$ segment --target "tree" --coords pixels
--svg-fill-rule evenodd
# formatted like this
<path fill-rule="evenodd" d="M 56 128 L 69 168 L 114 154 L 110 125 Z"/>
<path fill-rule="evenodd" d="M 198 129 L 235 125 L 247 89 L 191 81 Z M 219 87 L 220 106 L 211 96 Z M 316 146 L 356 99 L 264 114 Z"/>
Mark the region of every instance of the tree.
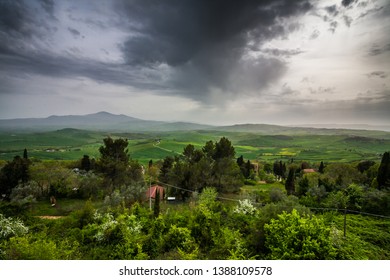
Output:
<path fill-rule="evenodd" d="M 336 251 L 332 245 L 332 241 L 330 235 L 330 229 L 326 227 L 323 219 L 312 216 L 300 216 L 300 215 L 295 208 L 290 214 L 285 212 L 277 217 L 279 219 L 272 219 L 270 223 L 265 225 L 266 239 L 265 245 L 270 251 L 269 258 L 272 259 L 295 260 L 315 260 L 334 259 Z"/>
<path fill-rule="evenodd" d="M 164 183 L 169 183 L 169 174 L 173 166 L 174 162 L 175 161 L 173 157 L 167 156 L 163 161 L 162 165 L 160 169 L 160 173 L 158 177 L 159 181 L 163 182 Z"/>
<path fill-rule="evenodd" d="M 390 154 L 389 152 L 385 152 L 382 157 L 382 158 L 378 171 L 377 180 L 379 189 L 382 189 L 386 187 L 390 187 Z"/>
<path fill-rule="evenodd" d="M 368 170 L 371 166 L 375 165 L 375 162 L 370 160 L 365 160 L 367 161 L 362 161 L 358 163 L 357 168 L 361 173 L 363 173 Z"/>
<path fill-rule="evenodd" d="M 235 150 L 233 146 L 232 145 L 231 141 L 224 137 L 222 137 L 219 142 L 218 141 L 215 145 L 215 150 L 214 159 L 217 160 L 224 158 L 230 158 L 230 159 L 234 158 L 235 154 Z"/>
<path fill-rule="evenodd" d="M 242 174 L 245 178 L 249 178 L 251 174 L 251 170 L 255 169 L 254 168 L 249 159 L 245 163 L 243 156 L 242 155 L 238 158 L 237 159 L 237 164 L 240 168 Z"/>
<path fill-rule="evenodd" d="M 240 169 L 234 160 L 230 158 L 225 157 L 220 159 L 214 163 L 212 173 L 212 184 L 219 192 L 228 193 L 234 192 L 238 192 L 240 188 L 243 184 L 242 174 Z"/>
<path fill-rule="evenodd" d="M 29 169 L 30 163 L 27 159 L 22 158 L 19 156 L 15 156 L 13 160 L 7 163 L 1 170 L 0 175 L 0 195 L 5 195 L 7 196 L 12 192 L 10 191 L 20 183 L 18 182 L 25 183 L 30 179 Z"/>
<path fill-rule="evenodd" d="M 81 162 L 80 165 L 82 170 L 89 171 L 91 168 L 91 163 L 90 159 L 88 155 L 84 155 L 82 159 L 81 158 Z"/>
<path fill-rule="evenodd" d="M 291 195 L 295 193 L 295 169 L 290 167 L 287 179 L 285 183 L 285 187 L 288 195 Z"/>
<path fill-rule="evenodd" d="M 304 196 L 309 189 L 309 181 L 307 177 L 308 176 L 304 176 L 299 182 L 298 185 L 299 185 L 298 189 L 297 194 L 299 197 Z"/>
<path fill-rule="evenodd" d="M 324 172 L 324 167 L 325 169 L 323 161 L 321 161 L 319 168 L 318 172 L 319 171 L 322 175 Z"/>
<path fill-rule="evenodd" d="M 244 163 L 244 159 L 242 155 L 238 158 L 237 157 L 237 162 L 238 166 L 240 166 L 241 167 Z"/>
<path fill-rule="evenodd" d="M 280 178 L 282 170 L 281 172 L 281 168 L 279 162 L 275 161 L 273 165 L 273 171 L 274 175 L 278 178 Z"/>
<path fill-rule="evenodd" d="M 23 154 L 23 159 L 27 160 L 28 159 L 28 155 L 27 150 L 25 147 Z"/>
<path fill-rule="evenodd" d="M 156 219 L 159 215 L 160 211 L 160 193 L 158 189 L 156 189 L 154 205 L 153 211 L 154 215 L 155 218 L 156 216 Z"/>
<path fill-rule="evenodd" d="M 114 140 L 110 137 L 106 137 L 108 138 L 103 139 L 104 145 L 99 148 L 99 151 L 101 155 L 101 159 L 102 161 L 106 160 L 118 162 L 122 162 L 126 164 L 129 162 L 129 157 L 127 148 L 128 144 L 128 140 L 126 139 L 119 138 L 119 139 Z"/>
<path fill-rule="evenodd" d="M 215 145 L 213 142 L 214 141 L 209 140 L 211 141 L 206 142 L 205 146 L 202 149 L 203 153 L 209 158 L 214 158 L 216 150 Z"/>
<path fill-rule="evenodd" d="M 129 183 L 129 182 L 134 181 L 140 180 L 142 177 L 141 165 L 135 161 L 130 161 L 130 156 L 129 156 L 127 147 L 128 145 L 128 140 L 120 138 L 114 140 L 110 137 L 106 137 L 108 138 L 103 139 L 104 145 L 99 148 L 101 156 L 98 163 L 100 171 L 104 174 L 105 177 L 109 182 L 111 186 L 116 186 Z"/>

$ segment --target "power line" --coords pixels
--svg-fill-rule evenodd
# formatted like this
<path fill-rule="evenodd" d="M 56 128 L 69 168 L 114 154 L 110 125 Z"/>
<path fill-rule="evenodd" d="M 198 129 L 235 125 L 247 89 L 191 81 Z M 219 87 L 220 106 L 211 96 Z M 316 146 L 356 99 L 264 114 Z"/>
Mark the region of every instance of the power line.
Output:
<path fill-rule="evenodd" d="M 345 213 L 354 213 L 358 214 L 371 216 L 390 219 L 390 216 L 386 216 L 382 215 L 358 211 L 346 209 L 333 208 L 315 207 L 309 207 L 302 205 L 303 206 L 311 210 L 316 210 L 335 211 L 341 211 Z M 198 193 L 198 192 L 193 190 L 187 189 L 158 181 L 156 181 L 157 183 L 168 186 L 174 188 L 193 193 Z M 217 196 L 216 198 L 222 200 L 232 201 L 236 202 L 240 202 L 240 200 Z M 281 207 L 290 207 L 288 206 L 278 206 Z"/>
<path fill-rule="evenodd" d="M 196 191 L 187 189 L 172 185 L 167 183 L 162 183 L 164 182 L 157 181 L 157 183 L 158 183 L 169 186 L 170 187 L 171 187 L 182 190 L 194 193 L 199 193 Z M 216 198 L 223 200 L 225 200 L 238 202 L 241 200 L 227 198 L 223 197 L 221 197 L 217 196 Z"/>

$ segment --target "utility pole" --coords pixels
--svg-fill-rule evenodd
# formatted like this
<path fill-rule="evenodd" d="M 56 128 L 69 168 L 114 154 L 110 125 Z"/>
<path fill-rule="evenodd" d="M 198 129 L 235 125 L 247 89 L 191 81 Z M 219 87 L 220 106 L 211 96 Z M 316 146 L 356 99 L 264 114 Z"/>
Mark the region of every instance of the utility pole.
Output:
<path fill-rule="evenodd" d="M 151 162 L 149 162 L 148 169 L 149 173 L 148 171 L 149 175 L 149 207 L 151 212 L 152 207 L 151 192 L 152 192 L 151 187 L 151 171 L 150 173 L 151 166 Z"/>
<path fill-rule="evenodd" d="M 347 209 L 345 206 L 344 213 L 344 239 L 346 236 L 346 221 Z"/>

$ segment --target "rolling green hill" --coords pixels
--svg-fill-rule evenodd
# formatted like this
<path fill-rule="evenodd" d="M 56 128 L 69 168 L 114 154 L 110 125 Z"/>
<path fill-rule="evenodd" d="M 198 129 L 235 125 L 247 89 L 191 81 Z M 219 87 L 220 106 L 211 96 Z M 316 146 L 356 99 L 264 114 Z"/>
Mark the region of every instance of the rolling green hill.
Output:
<path fill-rule="evenodd" d="M 157 161 L 166 157 L 180 154 L 186 145 L 191 144 L 200 149 L 209 140 L 216 141 L 223 137 L 229 138 L 235 147 L 237 156 L 243 155 L 245 159 L 265 161 L 272 161 L 282 159 L 291 159 L 311 161 L 334 161 L 347 162 L 363 160 L 379 160 L 383 152 L 390 150 L 390 133 L 370 131 L 367 136 L 361 136 L 363 131 L 357 134 L 352 130 L 343 130 L 344 134 L 340 132 L 336 134 L 324 134 L 308 133 L 264 135 L 259 133 L 248 132 L 203 130 L 163 132 L 125 133 L 110 133 L 73 129 L 63 129 L 54 131 L 35 133 L 0 133 L 0 160 L 10 160 L 16 155 L 22 155 L 25 147 L 28 151 L 29 157 L 44 160 L 54 159 L 59 160 L 73 160 L 80 159 L 84 155 L 97 158 L 99 154 L 98 149 L 103 143 L 103 139 L 108 136 L 126 138 L 130 141 L 128 149 L 132 158 L 146 164 L 150 159 Z"/>

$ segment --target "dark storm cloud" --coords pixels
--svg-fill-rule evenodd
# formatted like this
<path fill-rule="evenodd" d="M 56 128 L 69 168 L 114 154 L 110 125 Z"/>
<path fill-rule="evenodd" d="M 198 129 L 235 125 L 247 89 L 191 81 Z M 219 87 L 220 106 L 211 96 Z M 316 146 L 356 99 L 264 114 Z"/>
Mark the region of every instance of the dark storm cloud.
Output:
<path fill-rule="evenodd" d="M 280 58 L 298 54 L 300 50 L 272 50 L 274 57 L 261 53 L 256 56 L 248 55 L 252 45 L 259 47 L 268 40 L 276 38 L 286 38 L 288 34 L 300 27 L 287 20 L 307 12 L 312 6 L 308 0 L 288 1 L 263 0 L 227 1 L 220 0 L 212 1 L 184 1 L 180 0 L 164 1 L 153 0 L 147 1 L 114 1 L 114 11 L 121 20 L 113 21 L 120 29 L 129 32 L 129 39 L 121 45 L 126 64 L 106 64 L 91 60 L 77 59 L 71 55 L 65 56 L 44 51 L 36 47 L 35 42 L 45 42 L 47 31 L 56 32 L 50 23 L 57 20 L 54 16 L 55 6 L 54 1 L 22 2 L 24 1 L 0 1 L 0 71 L 14 71 L 21 75 L 26 72 L 57 77 L 72 77 L 85 76 L 94 80 L 124 85 L 129 85 L 143 89 L 170 89 L 170 93 L 176 93 L 201 101 L 208 101 L 212 91 L 227 92 L 226 97 L 235 96 L 242 92 L 259 92 L 284 74 L 287 68 L 286 62 Z M 73 17 L 75 27 L 68 27 L 68 31 L 75 37 L 81 36 L 76 21 L 88 20 L 88 16 L 82 20 Z M 169 72 L 164 76 L 159 66 L 168 65 Z"/>
<path fill-rule="evenodd" d="M 40 3 L 42 7 L 47 13 L 52 15 L 54 10 L 54 5 L 55 5 L 53 0 L 40 0 Z"/>
<path fill-rule="evenodd" d="M 0 55 L 3 54 L 15 53 L 21 50 L 25 51 L 28 49 L 35 49 L 35 42 L 40 41 L 44 41 L 48 34 L 55 31 L 45 19 L 46 15 L 42 14 L 43 9 L 40 5 L 37 7 L 27 5 L 26 3 L 31 4 L 35 2 L 27 2 L 20 0 L 11 1 L 4 0 L 6 1 L 0 1 Z M 35 55 L 35 52 L 34 52 L 29 55 Z M 42 10 L 38 10 L 40 6 Z"/>
<path fill-rule="evenodd" d="M 23 1 L 15 0 L 15 1 L 11 0 L 7 1 L 0 1 L 0 30 L 7 33 L 12 33 L 19 34 L 28 35 L 29 30 L 28 26 L 32 21 L 32 20 L 26 8 L 23 4 Z"/>
<path fill-rule="evenodd" d="M 356 0 L 342 0 L 342 5 L 345 7 L 347 7 L 351 5 L 353 3 L 358 1 Z"/>
<path fill-rule="evenodd" d="M 207 55 L 208 49 L 213 54 L 215 48 L 228 48 L 234 51 L 242 52 L 248 41 L 252 39 L 256 41 L 272 38 L 283 35 L 286 31 L 278 19 L 305 12 L 311 7 L 308 1 L 254 1 L 250 0 L 244 1 L 173 1 L 165 2 L 153 1 L 124 1 L 120 11 L 125 12 L 127 17 L 138 24 L 136 30 L 140 35 L 132 38 L 124 45 L 128 62 L 132 64 L 143 64 L 166 63 L 173 66 L 185 64 L 195 57 L 200 53 Z"/>
<path fill-rule="evenodd" d="M 119 9 L 132 23 L 132 31 L 136 34 L 123 44 L 122 48 L 128 64 L 133 66 L 150 67 L 161 64 L 168 64 L 176 73 L 171 81 L 171 85 L 180 89 L 187 95 L 199 100 L 204 100 L 208 98 L 208 89 L 213 88 L 232 92 L 236 90 L 234 84 L 245 84 L 248 90 L 261 90 L 271 82 L 278 79 L 285 71 L 286 65 L 280 60 L 263 57 L 247 58 L 248 44 L 260 45 L 267 40 L 286 36 L 290 31 L 282 21 L 287 18 L 304 13 L 310 9 L 312 5 L 307 1 L 203 1 L 171 1 L 170 2 L 152 1 L 123 1 Z M 271 72 L 275 75 L 266 75 Z"/>

